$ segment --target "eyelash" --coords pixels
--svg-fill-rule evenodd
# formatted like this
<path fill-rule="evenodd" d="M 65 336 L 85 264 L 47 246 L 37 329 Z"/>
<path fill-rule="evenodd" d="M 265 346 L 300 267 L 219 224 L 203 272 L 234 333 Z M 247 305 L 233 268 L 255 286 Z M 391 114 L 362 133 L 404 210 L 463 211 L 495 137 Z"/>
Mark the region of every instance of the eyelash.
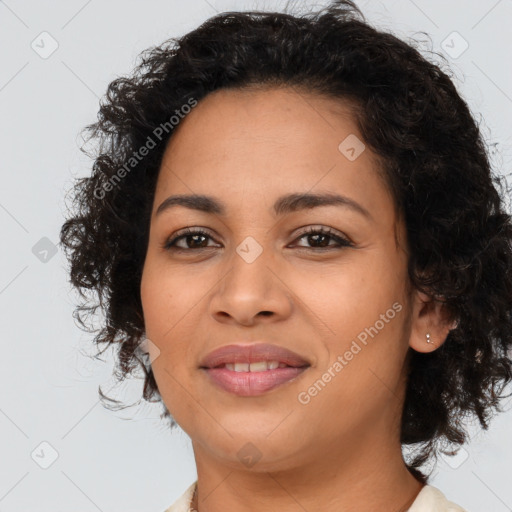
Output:
<path fill-rule="evenodd" d="M 318 234 L 326 236 L 338 243 L 338 246 L 316 247 L 298 247 L 301 249 L 312 250 L 316 252 L 335 249 L 340 249 L 346 247 L 355 247 L 352 242 L 345 238 L 335 234 L 331 228 L 319 227 L 309 227 L 294 240 L 299 240 L 307 236 L 310 236 Z M 205 249 L 209 249 L 212 247 L 202 247 L 194 249 L 178 247 L 175 246 L 176 242 L 181 239 L 185 239 L 190 236 L 197 235 L 201 235 L 208 238 L 213 239 L 207 232 L 201 229 L 197 229 L 185 228 L 175 236 L 168 239 L 162 244 L 162 248 L 169 251 L 180 251 L 184 252 Z"/>

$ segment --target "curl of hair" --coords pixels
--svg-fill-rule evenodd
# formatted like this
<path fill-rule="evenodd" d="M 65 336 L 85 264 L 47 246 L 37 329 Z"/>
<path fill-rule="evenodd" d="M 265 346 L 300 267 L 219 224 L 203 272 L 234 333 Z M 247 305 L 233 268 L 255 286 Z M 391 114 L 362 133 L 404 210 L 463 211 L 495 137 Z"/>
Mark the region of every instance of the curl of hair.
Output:
<path fill-rule="evenodd" d="M 427 354 L 410 349 L 409 370 L 401 428 L 401 444 L 420 447 L 408 467 L 424 483 L 427 478 L 418 468 L 436 454 L 442 441 L 461 446 L 468 438 L 462 420 L 475 415 L 485 430 L 493 408 L 499 409 L 500 394 L 512 378 L 512 225 L 498 190 L 503 181 L 492 173 L 487 151 L 475 120 L 447 74 L 425 58 L 413 46 L 370 26 L 352 2 L 339 0 L 319 11 L 296 16 L 287 13 L 233 12 L 218 14 L 181 38 L 173 38 L 144 52 L 131 76 L 114 79 L 101 103 L 97 122 L 85 128 L 98 146 L 91 176 L 78 180 L 74 187 L 75 214 L 62 225 L 60 240 L 70 263 L 70 281 L 85 299 L 83 290 L 92 292 L 95 300 L 83 302 L 74 313 L 84 327 L 82 316 L 101 308 L 106 320 L 93 341 L 118 348 L 118 376 L 123 380 L 139 365 L 145 372 L 143 399 L 162 402 L 151 368 L 138 358 L 138 346 L 145 332 L 140 295 L 140 282 L 148 239 L 150 214 L 162 155 L 173 132 L 170 128 L 159 141 L 153 132 L 192 100 L 198 101 L 217 89 L 285 86 L 338 98 L 353 105 L 364 142 L 378 155 L 382 163 L 382 175 L 407 226 L 409 259 L 408 272 L 412 285 L 444 304 L 458 324 L 439 349 Z M 147 144 L 150 137 L 157 145 L 135 164 L 134 153 Z M 164 405 L 164 417 L 172 418 Z"/>

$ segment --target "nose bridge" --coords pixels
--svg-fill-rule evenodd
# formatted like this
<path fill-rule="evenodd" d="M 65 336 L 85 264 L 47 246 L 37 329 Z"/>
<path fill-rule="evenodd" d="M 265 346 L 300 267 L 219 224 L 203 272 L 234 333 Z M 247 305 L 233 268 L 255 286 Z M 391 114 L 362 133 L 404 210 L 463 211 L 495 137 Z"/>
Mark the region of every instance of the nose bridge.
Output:
<path fill-rule="evenodd" d="M 250 322 L 259 312 L 271 312 L 279 316 L 286 314 L 291 307 L 286 288 L 277 276 L 277 270 L 274 265 L 275 259 L 269 246 L 264 247 L 255 238 L 248 236 L 236 247 L 227 263 L 229 267 L 214 293 L 211 303 L 211 314 L 216 315 L 229 316 L 241 322 Z"/>
<path fill-rule="evenodd" d="M 274 285 L 273 281 L 275 277 L 272 271 L 272 263 L 273 259 L 270 247 L 259 243 L 255 238 L 248 236 L 236 247 L 230 259 L 230 270 L 226 276 L 223 283 L 224 293 L 235 293 L 240 299 L 244 296 L 256 298 L 260 299 L 267 295 L 270 287 Z"/>

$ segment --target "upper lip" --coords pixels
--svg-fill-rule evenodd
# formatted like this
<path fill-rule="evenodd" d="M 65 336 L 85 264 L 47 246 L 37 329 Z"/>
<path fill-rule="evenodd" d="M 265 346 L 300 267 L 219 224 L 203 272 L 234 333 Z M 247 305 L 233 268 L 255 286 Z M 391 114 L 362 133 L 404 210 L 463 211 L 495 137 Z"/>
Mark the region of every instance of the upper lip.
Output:
<path fill-rule="evenodd" d="M 200 367 L 205 368 L 213 368 L 228 363 L 252 363 L 262 361 L 277 361 L 293 367 L 299 367 L 310 366 L 309 362 L 296 353 L 286 348 L 271 344 L 261 343 L 255 344 L 232 344 L 224 346 L 214 350 L 201 360 Z"/>

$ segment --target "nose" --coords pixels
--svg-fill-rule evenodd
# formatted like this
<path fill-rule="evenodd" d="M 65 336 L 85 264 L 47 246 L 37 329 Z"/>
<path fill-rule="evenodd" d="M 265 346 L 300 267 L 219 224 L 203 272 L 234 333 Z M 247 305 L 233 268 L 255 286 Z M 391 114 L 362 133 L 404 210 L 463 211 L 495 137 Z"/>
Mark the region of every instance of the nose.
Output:
<path fill-rule="evenodd" d="M 209 305 L 211 314 L 218 322 L 251 326 L 258 322 L 273 322 L 285 319 L 292 313 L 292 294 L 288 284 L 279 276 L 277 270 L 271 268 L 270 258 L 264 257 L 265 251 L 254 261 L 249 263 L 235 253 L 229 263 L 229 268 L 213 291 Z"/>

